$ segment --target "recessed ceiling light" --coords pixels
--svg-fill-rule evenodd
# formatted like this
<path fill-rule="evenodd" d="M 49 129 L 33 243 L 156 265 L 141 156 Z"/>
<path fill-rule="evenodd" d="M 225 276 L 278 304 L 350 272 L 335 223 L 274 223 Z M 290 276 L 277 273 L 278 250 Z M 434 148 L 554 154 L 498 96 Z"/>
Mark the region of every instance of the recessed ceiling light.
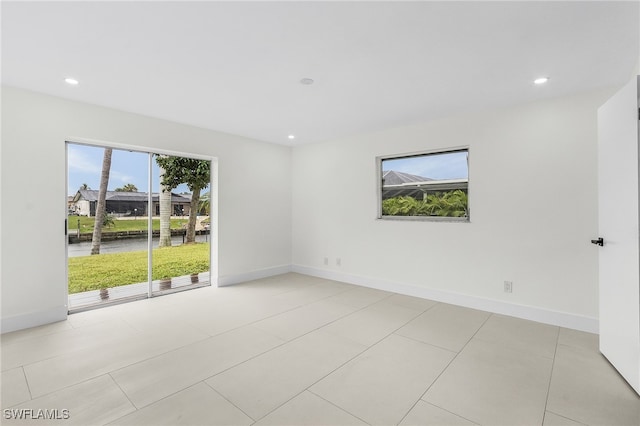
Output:
<path fill-rule="evenodd" d="M 79 83 L 79 81 L 73 78 L 65 78 L 65 82 L 71 85 L 78 85 Z"/>
<path fill-rule="evenodd" d="M 548 82 L 549 78 L 547 77 L 541 77 L 534 80 L 534 84 L 539 85 L 543 84 L 547 82 Z"/>
<path fill-rule="evenodd" d="M 288 134 L 288 139 L 292 140 L 295 139 L 295 135 L 291 134 L 289 136 Z"/>
<path fill-rule="evenodd" d="M 312 85 L 314 82 L 314 80 L 310 78 L 302 78 L 300 81 L 301 84 L 306 85 Z"/>

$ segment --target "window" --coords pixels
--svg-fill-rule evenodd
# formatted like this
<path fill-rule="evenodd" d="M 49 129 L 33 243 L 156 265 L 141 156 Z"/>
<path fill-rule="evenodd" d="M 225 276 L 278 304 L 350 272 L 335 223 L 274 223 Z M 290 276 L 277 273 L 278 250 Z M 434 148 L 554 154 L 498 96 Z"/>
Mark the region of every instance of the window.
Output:
<path fill-rule="evenodd" d="M 398 219 L 469 222 L 468 187 L 468 148 L 381 157 L 377 158 L 380 185 L 378 205 L 378 219 Z"/>

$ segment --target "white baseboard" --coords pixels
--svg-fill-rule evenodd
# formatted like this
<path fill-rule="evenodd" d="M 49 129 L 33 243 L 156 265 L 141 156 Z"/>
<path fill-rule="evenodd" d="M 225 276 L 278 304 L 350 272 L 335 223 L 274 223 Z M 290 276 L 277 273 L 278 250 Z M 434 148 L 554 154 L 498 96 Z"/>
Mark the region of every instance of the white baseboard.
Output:
<path fill-rule="evenodd" d="M 502 301 L 421 287 L 374 278 L 298 265 L 282 265 L 243 273 L 219 277 L 218 286 L 226 286 L 292 272 L 378 289 L 395 293 L 418 297 L 515 317 L 592 333 L 598 333 L 599 329 L 598 319 L 594 318 L 536 307 L 515 304 Z M 67 306 L 62 305 L 43 311 L 33 312 L 2 318 L 1 331 L 3 333 L 34 327 L 67 319 Z"/>
<path fill-rule="evenodd" d="M 43 325 L 55 322 L 66 320 L 67 318 L 68 309 L 66 305 L 62 305 L 43 311 L 31 312 L 23 314 L 2 318 L 1 329 L 1 333 L 5 333 Z"/>
<path fill-rule="evenodd" d="M 398 283 L 370 277 L 366 277 L 334 271 L 292 264 L 291 271 L 298 273 L 357 285 L 432 300 L 515 317 L 552 325 L 593 333 L 599 333 L 599 324 L 597 318 L 583 316 L 536 307 L 516 304 L 480 297 Z"/>
<path fill-rule="evenodd" d="M 230 275 L 220 276 L 218 279 L 218 286 L 221 287 L 269 277 L 286 273 L 291 272 L 291 265 L 281 265 L 243 273 Z"/>

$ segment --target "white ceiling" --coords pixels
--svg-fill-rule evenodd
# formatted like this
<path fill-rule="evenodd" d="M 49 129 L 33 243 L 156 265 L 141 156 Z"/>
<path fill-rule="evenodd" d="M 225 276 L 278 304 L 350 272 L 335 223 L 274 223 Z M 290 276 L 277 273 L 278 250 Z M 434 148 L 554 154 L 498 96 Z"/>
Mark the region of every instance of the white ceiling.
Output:
<path fill-rule="evenodd" d="M 72 99 L 281 144 L 316 142 L 485 108 L 498 107 L 622 84 L 630 78 L 639 53 L 639 2 L 282 2 L 2 2 L 2 83 Z M 534 86 L 531 81 L 540 75 L 552 78 L 545 86 Z M 81 83 L 72 87 L 62 81 L 71 75 Z M 298 83 L 305 76 L 316 81 L 311 87 Z M 286 136 L 296 134 L 292 142 Z"/>

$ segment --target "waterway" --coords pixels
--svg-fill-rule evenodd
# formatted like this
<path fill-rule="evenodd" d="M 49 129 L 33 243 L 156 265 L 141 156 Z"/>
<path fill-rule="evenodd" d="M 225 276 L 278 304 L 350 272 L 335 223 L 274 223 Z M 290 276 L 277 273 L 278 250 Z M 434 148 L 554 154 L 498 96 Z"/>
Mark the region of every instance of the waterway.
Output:
<path fill-rule="evenodd" d="M 147 250 L 148 242 L 146 238 L 124 239 L 110 241 L 105 241 L 101 243 L 100 254 Z M 68 257 L 73 257 L 86 256 L 90 255 L 91 249 L 91 241 L 81 242 L 68 245 Z M 172 236 L 172 246 L 182 245 L 183 241 L 183 236 Z M 210 235 L 196 235 L 196 242 L 206 242 L 210 241 Z M 153 238 L 153 247 L 157 249 L 159 242 L 159 238 Z"/>

